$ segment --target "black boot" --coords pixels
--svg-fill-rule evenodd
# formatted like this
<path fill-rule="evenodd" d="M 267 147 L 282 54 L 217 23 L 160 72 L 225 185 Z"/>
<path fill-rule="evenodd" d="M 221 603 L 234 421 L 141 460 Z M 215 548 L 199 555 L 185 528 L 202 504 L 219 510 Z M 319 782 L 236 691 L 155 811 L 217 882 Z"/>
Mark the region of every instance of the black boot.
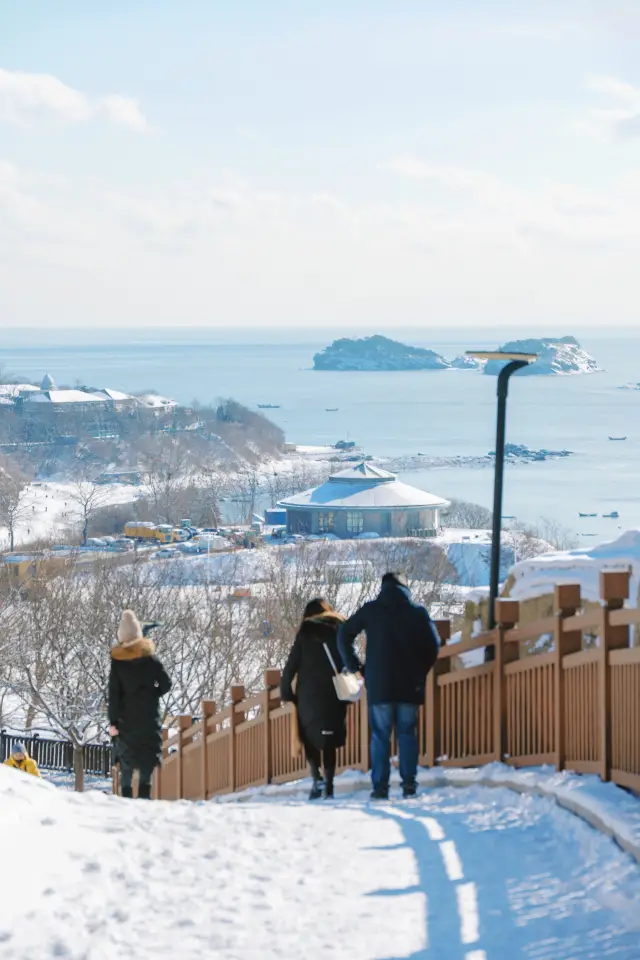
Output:
<path fill-rule="evenodd" d="M 324 795 L 325 799 L 332 799 L 334 796 L 334 783 L 335 769 L 331 768 L 325 768 L 325 788 Z"/>
<path fill-rule="evenodd" d="M 312 784 L 311 790 L 309 796 L 310 801 L 316 800 L 321 798 L 323 794 L 323 781 L 314 778 Z"/>
<path fill-rule="evenodd" d="M 138 789 L 138 799 L 151 800 L 151 784 L 140 783 Z"/>
<path fill-rule="evenodd" d="M 123 786 L 121 789 L 121 797 L 125 799 L 133 799 L 133 791 L 132 787 Z"/>
<path fill-rule="evenodd" d="M 309 800 L 316 800 L 321 798 L 324 784 L 318 765 L 315 761 L 309 759 L 309 766 L 313 782 L 309 796 Z"/>

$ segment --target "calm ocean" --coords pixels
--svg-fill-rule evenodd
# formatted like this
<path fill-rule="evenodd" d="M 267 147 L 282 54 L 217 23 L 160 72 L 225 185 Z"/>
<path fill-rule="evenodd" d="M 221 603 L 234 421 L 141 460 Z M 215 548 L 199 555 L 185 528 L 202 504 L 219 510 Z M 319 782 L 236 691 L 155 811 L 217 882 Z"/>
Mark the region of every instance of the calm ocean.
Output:
<path fill-rule="evenodd" d="M 232 397 L 252 407 L 264 402 L 281 405 L 268 413 L 294 443 L 319 444 L 352 438 L 373 455 L 396 456 L 420 453 L 434 456 L 481 455 L 494 448 L 496 379 L 465 371 L 349 374 L 311 371 L 313 353 L 338 336 L 361 332 L 276 330 L 166 329 L 67 331 L 4 330 L 0 344 L 0 361 L 6 373 L 38 381 L 48 371 L 59 384 L 83 383 L 136 391 L 153 388 L 186 403 Z M 561 327 L 555 334 L 573 333 L 606 371 L 597 375 L 568 377 L 518 377 L 512 381 L 508 415 L 508 440 L 535 448 L 570 448 L 577 455 L 567 460 L 508 467 L 505 491 L 505 512 L 531 522 L 542 516 L 555 519 L 579 534 L 583 546 L 618 535 L 619 530 L 640 526 L 640 393 L 618 389 L 623 383 L 640 381 L 640 336 L 630 331 L 568 331 Z M 435 493 L 491 504 L 492 471 L 450 466 L 405 474 L 406 481 Z M 405 330 L 396 328 L 388 335 L 433 349 L 449 357 L 471 348 L 491 348 L 518 335 L 512 330 L 475 331 L 462 329 Z M 578 512 L 606 513 L 618 509 L 620 520 L 578 520 Z M 625 443 L 609 442 L 608 435 L 629 437 Z"/>

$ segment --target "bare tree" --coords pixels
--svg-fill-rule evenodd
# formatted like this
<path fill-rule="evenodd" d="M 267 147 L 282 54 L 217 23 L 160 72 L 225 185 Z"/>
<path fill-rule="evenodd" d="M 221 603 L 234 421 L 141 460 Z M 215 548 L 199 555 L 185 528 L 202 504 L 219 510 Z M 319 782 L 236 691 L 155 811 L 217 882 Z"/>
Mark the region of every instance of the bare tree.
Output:
<path fill-rule="evenodd" d="M 487 508 L 478 504 L 462 500 L 452 499 L 448 508 L 442 512 L 441 518 L 443 526 L 470 529 L 490 529 L 492 524 L 492 512 Z"/>
<path fill-rule="evenodd" d="M 109 497 L 107 491 L 93 480 L 79 478 L 75 481 L 69 494 L 69 500 L 77 507 L 80 515 L 82 543 L 86 546 L 89 525 L 94 514 L 107 503 Z"/>
<path fill-rule="evenodd" d="M 186 455 L 176 437 L 162 436 L 143 450 L 142 457 L 146 470 L 145 478 L 150 497 L 153 503 L 157 521 L 172 523 L 179 519 L 176 515 L 181 492 L 185 485 L 189 471 Z"/>
<path fill-rule="evenodd" d="M 27 505 L 24 500 L 27 486 L 27 479 L 17 468 L 13 467 L 5 461 L 0 466 L 0 525 L 7 527 L 9 539 L 10 551 L 14 551 L 16 530 L 21 521 L 25 519 L 27 511 Z"/>
<path fill-rule="evenodd" d="M 238 518 L 240 522 L 250 524 L 256 508 L 256 504 L 261 488 L 261 477 L 257 468 L 245 463 L 230 479 L 230 486 L 233 500 L 239 504 Z"/>

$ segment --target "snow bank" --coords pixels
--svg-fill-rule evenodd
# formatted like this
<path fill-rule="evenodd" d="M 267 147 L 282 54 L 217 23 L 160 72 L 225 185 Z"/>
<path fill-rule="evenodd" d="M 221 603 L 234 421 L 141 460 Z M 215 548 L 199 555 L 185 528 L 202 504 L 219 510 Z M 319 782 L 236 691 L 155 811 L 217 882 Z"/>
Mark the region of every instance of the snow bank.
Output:
<path fill-rule="evenodd" d="M 587 810 L 618 839 L 638 834 L 638 803 L 614 788 L 583 778 L 540 771 L 516 771 L 497 765 L 478 770 L 426 770 L 420 780 L 432 788 L 411 802 L 396 802 L 397 779 L 389 803 L 370 804 L 367 780 L 359 773 L 341 776 L 335 803 L 309 804 L 302 799 L 309 784 L 273 787 L 209 803 L 155 803 L 123 801 L 100 794 L 73 795 L 6 768 L 0 768 L 0 799 L 5 875 L 0 916 L 0 960 L 43 960 L 51 957 L 152 960 L 211 957 L 223 960 L 286 960 L 303 955 L 310 960 L 349 956 L 349 960 L 384 960 L 393 957 L 454 957 L 463 960 L 510 960 L 514 957 L 568 958 L 606 956 L 638 960 L 640 871 L 635 861 L 567 809 Z"/>
<path fill-rule="evenodd" d="M 514 600 L 524 600 L 545 596 L 553 592 L 555 584 L 570 583 L 579 583 L 585 600 L 596 602 L 599 598 L 599 576 L 602 571 L 631 571 L 630 596 L 635 599 L 638 595 L 640 572 L 640 530 L 630 530 L 621 535 L 618 539 L 588 548 L 545 554 L 515 564 L 510 571 L 511 584 L 508 595 Z"/>

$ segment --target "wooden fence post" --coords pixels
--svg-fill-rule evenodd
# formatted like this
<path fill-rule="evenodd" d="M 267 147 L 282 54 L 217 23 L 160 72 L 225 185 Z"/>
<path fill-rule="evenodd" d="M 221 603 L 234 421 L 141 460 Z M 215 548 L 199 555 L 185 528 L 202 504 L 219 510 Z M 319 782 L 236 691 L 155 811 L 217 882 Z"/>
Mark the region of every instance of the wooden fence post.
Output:
<path fill-rule="evenodd" d="M 236 770 L 236 755 L 235 730 L 240 721 L 239 719 L 240 715 L 236 712 L 235 706 L 245 699 L 245 688 L 243 684 L 235 684 L 231 686 L 230 695 L 231 702 L 230 723 L 231 728 L 230 739 L 229 761 L 230 765 L 229 772 L 229 784 L 232 792 L 236 790 L 237 781 Z"/>
<path fill-rule="evenodd" d="M 519 658 L 519 647 L 517 643 L 505 644 L 505 637 L 509 630 L 516 626 L 519 620 L 519 602 L 506 599 L 497 599 L 495 606 L 495 616 L 497 625 L 494 631 L 495 637 L 494 682 L 494 754 L 497 761 L 504 762 L 506 743 L 506 681 L 504 673 L 504 668 L 506 664 Z"/>
<path fill-rule="evenodd" d="M 426 757 L 427 767 L 435 767 L 440 751 L 441 736 L 440 725 L 440 694 L 437 681 L 439 676 L 449 672 L 451 668 L 451 658 L 438 659 L 427 677 L 425 693 Z M 446 644 L 450 638 L 451 632 L 451 625 L 449 620 L 440 620 L 435 622 L 442 644 Z"/>
<path fill-rule="evenodd" d="M 600 637 L 600 668 L 599 672 L 600 718 L 601 778 L 606 781 L 610 779 L 611 763 L 611 671 L 609 661 L 609 654 L 611 650 L 629 647 L 629 626 L 612 626 L 610 622 L 610 612 L 621 609 L 629 595 L 630 571 L 619 572 L 600 572 L 600 595 L 602 602 L 602 617 Z"/>
<path fill-rule="evenodd" d="M 192 717 L 184 715 L 180 715 L 177 719 L 179 733 L 178 740 L 178 799 L 183 799 L 184 795 L 184 782 L 183 759 L 183 732 L 192 725 Z"/>
<path fill-rule="evenodd" d="M 578 630 L 564 630 L 564 621 L 578 612 L 582 604 L 581 595 L 581 588 L 579 584 L 555 585 L 554 591 L 556 624 L 554 630 L 555 664 L 554 711 L 553 717 L 555 737 L 556 766 L 558 770 L 564 770 L 566 759 L 566 728 L 567 718 L 565 706 L 565 678 L 562 659 L 567 655 L 580 652 L 582 644 L 582 632 Z"/>
<path fill-rule="evenodd" d="M 281 671 L 276 668 L 270 668 L 264 671 L 264 688 L 262 709 L 264 713 L 264 753 L 265 783 L 269 784 L 273 775 L 272 752 L 271 744 L 272 740 L 271 722 L 270 718 L 271 704 L 271 692 L 275 689 L 279 687 L 281 680 Z"/>
<path fill-rule="evenodd" d="M 160 766 L 156 768 L 155 774 L 154 795 L 155 799 L 159 800 L 163 800 L 163 767 L 168 755 L 167 752 L 167 742 L 169 735 L 169 731 L 167 727 L 163 727 L 161 732 L 162 736 L 162 762 Z"/>
<path fill-rule="evenodd" d="M 208 799 L 207 785 L 208 777 L 208 761 L 207 738 L 208 729 L 207 724 L 208 719 L 216 714 L 217 710 L 217 706 L 215 700 L 203 700 L 201 703 L 202 717 L 202 732 L 201 755 L 201 794 L 203 801 Z"/>

